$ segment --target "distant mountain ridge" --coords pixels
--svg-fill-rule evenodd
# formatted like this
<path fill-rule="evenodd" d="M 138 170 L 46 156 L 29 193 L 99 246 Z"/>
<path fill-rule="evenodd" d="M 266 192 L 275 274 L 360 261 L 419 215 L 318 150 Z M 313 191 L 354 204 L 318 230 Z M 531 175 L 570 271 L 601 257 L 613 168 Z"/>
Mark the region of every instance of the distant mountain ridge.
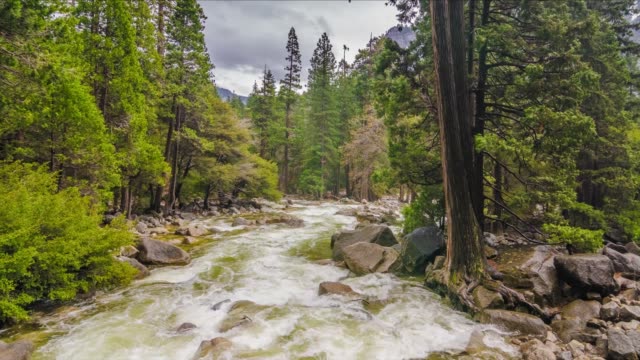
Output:
<path fill-rule="evenodd" d="M 232 101 L 230 100 L 235 97 L 239 98 L 246 106 L 249 97 L 245 96 L 239 95 L 232 91 L 228 89 L 217 86 L 216 87 L 218 94 L 222 100 L 227 102 Z"/>

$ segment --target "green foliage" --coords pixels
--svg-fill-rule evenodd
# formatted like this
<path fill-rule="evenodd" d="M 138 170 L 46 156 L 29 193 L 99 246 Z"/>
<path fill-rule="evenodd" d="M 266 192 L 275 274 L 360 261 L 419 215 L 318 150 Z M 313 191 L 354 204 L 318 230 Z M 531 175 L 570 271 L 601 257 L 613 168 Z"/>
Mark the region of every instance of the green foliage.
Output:
<path fill-rule="evenodd" d="M 102 218 L 99 207 L 88 197 L 82 196 L 77 188 L 71 186 L 57 193 L 56 174 L 48 173 L 45 168 L 18 163 L 4 164 L 0 167 L 0 201 L 3 205 L 0 212 L 0 322 L 23 320 L 27 318 L 26 307 L 35 301 L 44 300 L 70 300 L 80 293 L 86 293 L 95 289 L 108 288 L 125 284 L 133 277 L 134 269 L 116 260 L 112 255 L 120 246 L 127 245 L 133 241 L 132 234 L 127 231 L 124 219 L 120 218 L 105 227 L 100 226 Z"/>
<path fill-rule="evenodd" d="M 550 224 L 545 224 L 542 230 L 549 234 L 549 243 L 556 244 L 569 244 L 581 251 L 594 252 L 602 248 L 604 231 L 602 230 L 591 230 L 564 225 Z"/>
<path fill-rule="evenodd" d="M 417 197 L 413 202 L 402 209 L 402 214 L 404 218 L 403 227 L 403 233 L 407 234 L 420 227 L 429 226 L 442 226 L 444 221 L 445 212 L 444 205 L 444 195 L 440 185 L 422 187 Z"/>

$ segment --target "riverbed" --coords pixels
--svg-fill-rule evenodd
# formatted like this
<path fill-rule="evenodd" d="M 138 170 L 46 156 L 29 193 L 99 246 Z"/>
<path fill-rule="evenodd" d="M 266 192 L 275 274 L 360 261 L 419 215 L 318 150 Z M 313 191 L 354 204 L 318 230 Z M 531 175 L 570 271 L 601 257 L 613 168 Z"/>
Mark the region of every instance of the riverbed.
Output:
<path fill-rule="evenodd" d="M 486 328 L 447 306 L 434 294 L 422 287 L 420 279 L 381 274 L 353 277 L 348 270 L 330 265 L 316 265 L 315 260 L 330 257 L 330 236 L 339 229 L 356 227 L 356 218 L 334 214 L 348 205 L 333 203 L 295 203 L 288 211 L 306 222 L 303 228 L 291 228 L 281 223 L 248 228 L 230 226 L 230 219 L 222 217 L 196 220 L 207 226 L 217 228 L 220 232 L 192 250 L 193 261 L 187 266 L 152 269 L 152 275 L 117 292 L 101 295 L 90 301 L 41 318 L 42 328 L 36 331 L 40 340 L 32 359 L 87 360 L 103 359 L 116 360 L 160 360 L 191 359 L 202 341 L 222 336 L 230 340 L 233 345 L 223 358 L 234 359 L 403 359 L 424 358 L 435 352 L 457 353 L 464 350 L 473 331 Z M 220 333 L 219 327 L 232 303 L 239 300 L 249 300 L 266 307 L 251 319 L 251 324 Z M 354 301 L 336 296 L 318 296 L 318 285 L 324 281 L 341 281 L 375 302 Z M 198 326 L 189 332 L 179 333 L 175 330 L 186 321 Z"/>

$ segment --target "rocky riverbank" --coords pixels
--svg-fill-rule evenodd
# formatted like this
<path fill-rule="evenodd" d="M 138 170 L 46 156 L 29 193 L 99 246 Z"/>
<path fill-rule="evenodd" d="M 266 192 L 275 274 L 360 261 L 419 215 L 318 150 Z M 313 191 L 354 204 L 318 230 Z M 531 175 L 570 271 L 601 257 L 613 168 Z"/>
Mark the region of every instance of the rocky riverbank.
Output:
<path fill-rule="evenodd" d="M 478 329 L 472 333 L 466 348 L 431 353 L 430 359 L 637 359 L 640 321 L 638 282 L 640 252 L 634 244 L 610 244 L 599 254 L 568 255 L 561 247 L 521 245 L 522 241 L 485 234 L 485 251 L 495 283 L 476 287 L 471 294 L 477 307 L 473 314 L 476 320 L 497 326 L 509 334 L 497 333 L 489 328 Z M 426 274 L 427 280 L 444 266 L 444 235 L 435 227 L 420 228 L 405 236 L 397 237 L 395 225 L 399 216 L 399 204 L 391 201 L 366 204 L 344 201 L 325 217 L 340 219 L 354 218 L 358 222 L 334 233 L 324 245 L 326 250 L 316 249 L 314 253 L 326 253 L 326 259 L 315 256 L 306 266 L 315 266 L 313 272 L 331 274 L 349 269 L 349 276 L 326 275 L 311 288 L 307 285 L 296 291 L 311 291 L 307 306 L 315 307 L 318 300 L 343 310 L 358 323 L 378 322 L 383 310 L 397 306 L 397 301 L 369 284 L 378 274 L 393 273 L 401 276 Z M 235 265 L 228 269 L 230 261 L 245 261 L 247 249 L 211 260 L 212 270 L 202 270 L 203 263 L 192 252 L 212 241 L 240 237 L 246 233 L 259 240 L 262 232 L 276 229 L 294 237 L 299 228 L 299 236 L 327 220 L 299 216 L 300 203 L 312 207 L 314 203 L 284 201 L 278 204 L 256 201 L 259 206 L 227 209 L 217 215 L 197 213 L 176 213 L 169 216 L 143 216 L 138 218 L 133 230 L 140 237 L 137 245 L 121 249 L 119 257 L 139 270 L 138 278 L 143 279 L 163 267 L 170 273 L 200 272 L 207 285 L 194 285 L 195 289 L 216 284 L 209 279 L 232 279 L 240 268 Z M 204 324 L 196 317 L 177 317 L 185 319 L 165 330 L 170 337 L 198 337 L 211 334 L 183 353 L 196 358 L 218 358 L 233 354 L 252 354 L 246 348 L 245 335 L 270 329 L 274 320 L 290 312 L 290 306 L 250 296 L 251 292 L 234 293 L 240 284 L 234 283 L 225 295 L 211 295 L 212 301 L 207 300 L 206 311 L 216 318 L 214 327 Z M 273 276 L 283 276 L 283 288 L 268 289 L 262 284 L 250 287 L 259 292 L 292 291 L 296 284 L 287 282 L 278 268 L 300 260 L 293 258 L 280 259 L 278 255 L 267 262 L 279 261 L 250 276 L 268 279 Z M 24 341 L 0 345 L 0 359 L 26 359 L 34 346 Z M 537 311 L 501 294 L 497 289 L 500 284 L 514 290 L 528 303 L 536 306 Z M 273 239 L 259 245 L 263 253 L 284 245 L 279 234 Z M 418 297 L 407 287 L 395 296 Z M 504 336 L 520 354 L 503 345 Z M 266 259 L 252 263 L 251 267 L 262 267 Z M 158 300 L 164 302 L 170 294 L 156 295 Z M 200 270 L 189 270 L 194 265 Z"/>

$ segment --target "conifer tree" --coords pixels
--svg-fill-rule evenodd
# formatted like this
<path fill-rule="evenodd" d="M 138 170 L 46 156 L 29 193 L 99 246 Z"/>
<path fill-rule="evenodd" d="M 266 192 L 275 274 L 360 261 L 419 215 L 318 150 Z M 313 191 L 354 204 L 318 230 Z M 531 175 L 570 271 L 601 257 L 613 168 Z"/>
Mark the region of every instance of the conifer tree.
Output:
<path fill-rule="evenodd" d="M 307 127 L 306 136 L 308 146 L 305 152 L 305 168 L 300 178 L 302 190 L 320 197 L 328 187 L 329 182 L 336 179 L 329 179 L 331 171 L 338 160 L 335 138 L 337 114 L 333 84 L 335 75 L 336 61 L 328 35 L 323 33 L 312 56 L 308 84 L 308 98 L 310 110 Z"/>
<path fill-rule="evenodd" d="M 299 45 L 295 29 L 292 27 L 289 32 L 287 45 L 286 47 L 287 53 L 285 71 L 285 77 L 281 82 L 282 86 L 281 91 L 281 95 L 284 100 L 285 110 L 285 133 L 283 163 L 283 172 L 281 178 L 281 189 L 286 193 L 289 189 L 289 161 L 290 154 L 289 150 L 290 146 L 289 141 L 292 126 L 291 122 L 292 114 L 292 108 L 296 99 L 296 90 L 300 88 L 301 56 L 299 49 Z"/>

